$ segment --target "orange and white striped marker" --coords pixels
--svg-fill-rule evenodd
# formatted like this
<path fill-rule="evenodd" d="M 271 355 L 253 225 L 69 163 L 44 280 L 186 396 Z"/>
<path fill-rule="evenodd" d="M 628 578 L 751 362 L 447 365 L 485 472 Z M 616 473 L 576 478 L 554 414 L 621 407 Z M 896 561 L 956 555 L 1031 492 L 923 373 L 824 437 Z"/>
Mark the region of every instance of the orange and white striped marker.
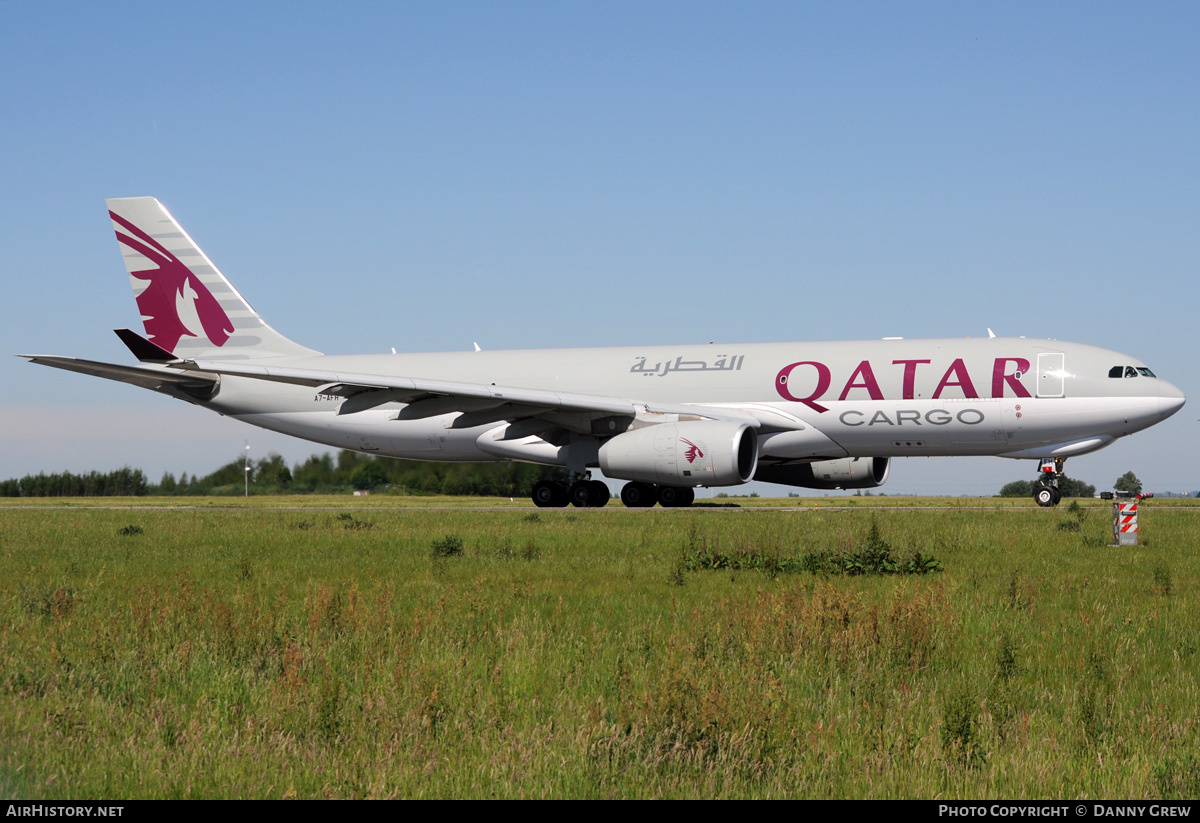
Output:
<path fill-rule="evenodd" d="M 1121 502 L 1113 504 L 1113 543 L 1118 546 L 1137 545 L 1137 533 L 1138 529 L 1137 518 L 1138 503 L 1131 503 Z"/>

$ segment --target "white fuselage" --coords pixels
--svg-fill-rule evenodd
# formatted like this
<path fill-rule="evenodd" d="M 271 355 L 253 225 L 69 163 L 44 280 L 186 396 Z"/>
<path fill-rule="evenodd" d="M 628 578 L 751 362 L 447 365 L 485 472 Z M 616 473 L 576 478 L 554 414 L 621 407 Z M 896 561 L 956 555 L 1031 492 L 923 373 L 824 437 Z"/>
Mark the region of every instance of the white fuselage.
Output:
<path fill-rule="evenodd" d="M 1019 338 L 959 340 L 895 340 L 784 344 L 760 344 L 339 356 L 278 359 L 280 365 L 342 373 L 390 375 L 628 398 L 632 401 L 752 409 L 767 425 L 760 447 L 763 460 L 869 456 L 1002 455 L 1022 458 L 1082 454 L 1159 422 L 1183 406 L 1183 394 L 1170 383 L 1146 374 L 1142 363 L 1126 355 L 1085 345 Z M 411 459 L 468 461 L 497 459 L 497 453 L 480 449 L 479 439 L 499 423 L 454 429 L 459 411 L 412 421 L 395 419 L 405 404 L 393 403 L 350 414 L 338 414 L 344 398 L 310 388 L 226 375 L 209 407 L 252 424 L 336 447 Z M 561 462 L 530 449 L 527 458 L 534 462 Z M 1116 367 L 1132 368 L 1137 377 L 1109 377 Z"/>

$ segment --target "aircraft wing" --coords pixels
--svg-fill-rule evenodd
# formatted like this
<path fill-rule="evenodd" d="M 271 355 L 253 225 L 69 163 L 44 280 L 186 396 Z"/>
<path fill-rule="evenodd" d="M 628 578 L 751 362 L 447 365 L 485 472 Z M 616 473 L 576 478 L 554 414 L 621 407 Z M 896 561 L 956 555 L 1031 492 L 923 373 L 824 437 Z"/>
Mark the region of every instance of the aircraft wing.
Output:
<path fill-rule="evenodd" d="M 189 361 L 175 362 L 172 367 L 190 373 L 214 373 L 311 387 L 319 393 L 345 397 L 338 414 L 351 414 L 393 402 L 409 404 L 398 413 L 398 419 L 410 420 L 457 412 L 463 413 L 453 424 L 453 428 L 465 428 L 493 422 L 541 417 L 583 432 L 592 428 L 584 422 L 607 416 L 635 417 L 639 414 L 676 414 L 742 422 L 757 428 L 763 424 L 753 412 L 736 408 L 635 401 L 634 399 L 504 386 L 369 374 L 350 373 L 226 361 Z M 578 416 L 575 426 L 563 416 Z"/>

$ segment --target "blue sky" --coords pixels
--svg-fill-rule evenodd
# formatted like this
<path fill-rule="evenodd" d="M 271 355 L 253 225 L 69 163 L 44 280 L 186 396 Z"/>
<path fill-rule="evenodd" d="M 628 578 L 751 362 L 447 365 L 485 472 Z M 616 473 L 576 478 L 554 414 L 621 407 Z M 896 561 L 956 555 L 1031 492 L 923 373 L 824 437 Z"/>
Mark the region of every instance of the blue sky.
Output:
<path fill-rule="evenodd" d="M 331 353 L 488 348 L 986 335 L 1054 337 L 1118 349 L 1143 360 L 1197 401 L 1196 330 L 1200 146 L 1200 6 L 1184 3 L 349 3 L 57 4 L 0 2 L 0 150 L 5 196 L 0 202 L 1 352 L 64 354 L 126 363 L 130 358 L 110 329 L 138 325 L 138 314 L 102 204 L 106 196 L 158 196 L 272 325 L 306 345 Z M 8 355 L 0 359 L 0 476 L 135 465 L 156 479 L 165 470 L 203 474 L 237 455 L 248 437 L 256 456 L 275 450 L 296 461 L 321 447 L 267 434 L 131 387 L 30 365 Z M 1152 489 L 1195 489 L 1200 414 L 1191 406 L 1161 426 L 1068 464 L 1070 474 L 1103 487 L 1130 468 Z M 886 492 L 991 494 L 1006 480 L 1033 477 L 1033 464 L 994 459 L 896 461 Z"/>

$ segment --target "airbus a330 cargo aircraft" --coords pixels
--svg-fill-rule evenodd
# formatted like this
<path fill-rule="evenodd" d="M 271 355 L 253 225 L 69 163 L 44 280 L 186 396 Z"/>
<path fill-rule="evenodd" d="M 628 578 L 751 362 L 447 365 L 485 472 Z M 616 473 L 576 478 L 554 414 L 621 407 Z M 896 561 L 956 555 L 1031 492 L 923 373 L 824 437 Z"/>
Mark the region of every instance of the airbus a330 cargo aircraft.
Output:
<path fill-rule="evenodd" d="M 269 327 L 155 198 L 144 197 L 106 201 L 144 323 L 145 337 L 127 329 L 117 331 L 141 365 L 120 365 L 56 356 L 24 355 L 36 363 L 121 381 L 163 393 L 261 427 L 340 448 L 409 459 L 449 461 L 518 461 L 563 466 L 564 480 L 537 484 L 532 495 L 538 506 L 601 506 L 609 500 L 607 486 L 589 475 L 598 466 L 608 478 L 626 480 L 620 496 L 627 507 L 690 505 L 696 487 L 735 486 L 753 480 L 817 489 L 871 488 L 885 483 L 893 456 L 987 455 L 1041 460 L 1036 500 L 1043 507 L 1059 503 L 1057 481 L 1067 457 L 1085 454 L 1164 420 L 1184 406 L 1184 395 L 1134 357 L 1086 345 L 1020 338 L 656 346 L 652 347 L 327 356 L 293 342 Z"/>

